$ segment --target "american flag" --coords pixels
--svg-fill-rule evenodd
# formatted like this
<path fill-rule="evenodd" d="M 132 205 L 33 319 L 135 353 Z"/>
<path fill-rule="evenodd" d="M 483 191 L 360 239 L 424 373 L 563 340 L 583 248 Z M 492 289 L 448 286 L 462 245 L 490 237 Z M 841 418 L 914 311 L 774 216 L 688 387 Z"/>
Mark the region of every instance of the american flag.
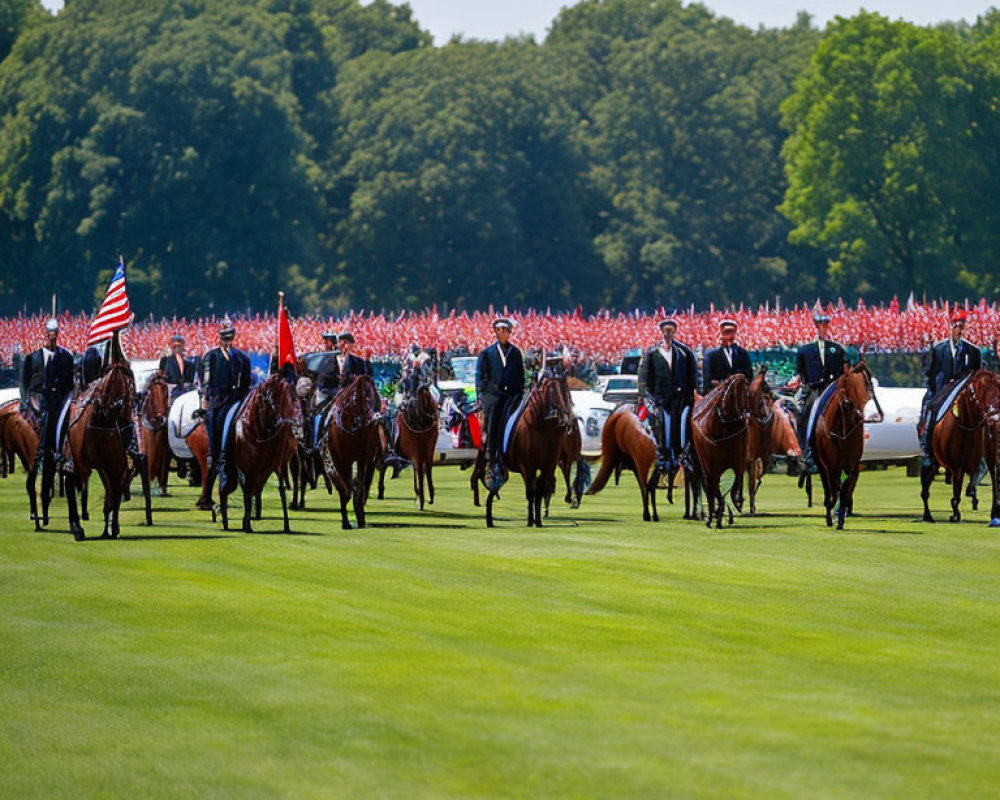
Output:
<path fill-rule="evenodd" d="M 128 326 L 134 318 L 127 295 L 124 259 L 120 257 L 120 261 L 112 278 L 104 299 L 98 312 L 91 324 L 87 341 L 88 347 L 109 339 L 115 331 Z"/>

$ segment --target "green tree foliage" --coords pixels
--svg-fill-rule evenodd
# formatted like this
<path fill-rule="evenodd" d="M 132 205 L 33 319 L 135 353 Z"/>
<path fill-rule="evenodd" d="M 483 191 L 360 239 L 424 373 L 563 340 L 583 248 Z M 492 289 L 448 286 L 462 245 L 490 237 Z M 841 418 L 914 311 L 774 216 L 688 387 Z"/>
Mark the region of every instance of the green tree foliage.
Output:
<path fill-rule="evenodd" d="M 43 22 L 49 16 L 45 11 L 38 0 L 0 0 L 0 61 L 4 60 L 9 54 L 15 42 L 22 32 Z"/>
<path fill-rule="evenodd" d="M 791 302 L 831 291 L 877 297 L 910 291 L 996 293 L 1000 237 L 1000 35 L 995 11 L 971 25 L 919 28 L 866 13 L 836 21 L 821 35 L 803 14 L 790 29 L 753 31 L 680 0 L 584 0 L 561 11 L 543 45 L 527 37 L 496 43 L 456 40 L 434 49 L 406 5 L 356 0 L 74 0 L 54 19 L 33 0 L 0 0 L 0 313 L 45 305 L 54 291 L 68 308 L 92 308 L 120 251 L 129 259 L 133 301 L 142 314 L 269 306 L 282 288 L 295 311 L 422 305 L 645 306 L 756 302 L 778 293 Z"/>
<path fill-rule="evenodd" d="M 840 291 L 876 297 L 914 290 L 937 294 L 996 290 L 995 266 L 983 262 L 983 254 L 996 254 L 996 185 L 997 131 L 996 36 L 991 22 L 980 23 L 981 30 L 969 31 L 951 26 L 924 28 L 863 12 L 852 19 L 838 19 L 829 29 L 783 111 L 790 134 L 785 147 L 789 185 L 782 208 L 794 225 L 792 241 L 821 248 L 828 258 L 831 284 Z"/>
<path fill-rule="evenodd" d="M 343 294 L 367 306 L 425 304 L 442 300 L 460 305 L 554 303 L 562 306 L 591 299 L 597 265 L 587 228 L 586 191 L 579 178 L 585 167 L 573 142 L 573 116 L 551 84 L 545 53 L 531 40 L 500 43 L 453 43 L 437 51 L 412 51 L 387 59 L 373 54 L 349 64 L 332 99 L 341 122 L 333 149 L 344 161 L 330 167 L 337 178 L 330 205 L 339 213 L 335 236 L 337 270 L 323 288 L 323 295 Z"/>
<path fill-rule="evenodd" d="M 583 134 L 592 185 L 608 204 L 595 243 L 607 271 L 603 299 L 615 305 L 648 304 L 651 299 L 668 304 L 753 301 L 777 294 L 795 295 L 815 288 L 808 271 L 791 265 L 809 265 L 808 254 L 794 252 L 786 243 L 787 224 L 775 210 L 784 188 L 779 153 L 784 136 L 779 126 L 779 106 L 790 90 L 791 82 L 804 66 L 818 36 L 804 17 L 790 31 L 752 31 L 715 16 L 699 5 L 684 7 L 676 0 L 591 0 L 564 10 L 553 28 L 548 44 L 563 51 L 587 75 L 592 91 L 582 100 Z"/>
<path fill-rule="evenodd" d="M 343 60 L 383 44 L 389 49 L 426 44 L 428 40 L 410 20 L 408 11 L 380 1 L 364 9 L 356 2 L 173 0 L 75 0 L 53 22 L 25 34 L 0 70 L 0 209 L 10 233 L 0 241 L 0 259 L 16 267 L 4 273 L 4 305 L 37 306 L 55 290 L 67 305 L 89 308 L 119 250 L 135 259 L 130 281 L 137 306 L 165 312 L 270 305 L 279 286 L 306 288 L 319 263 L 325 218 L 315 133 L 323 125 L 302 105 L 330 87 Z"/>

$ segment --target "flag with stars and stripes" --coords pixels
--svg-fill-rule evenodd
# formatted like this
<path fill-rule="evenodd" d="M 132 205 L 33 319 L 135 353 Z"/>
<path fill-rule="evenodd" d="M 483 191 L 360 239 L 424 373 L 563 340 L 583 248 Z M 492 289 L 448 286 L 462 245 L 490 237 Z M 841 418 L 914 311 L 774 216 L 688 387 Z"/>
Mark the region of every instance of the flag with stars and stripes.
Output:
<path fill-rule="evenodd" d="M 87 342 L 88 347 L 111 338 L 114 332 L 128 326 L 134 319 L 127 294 L 124 260 L 120 256 L 120 261 L 112 278 L 101 306 L 90 327 Z"/>

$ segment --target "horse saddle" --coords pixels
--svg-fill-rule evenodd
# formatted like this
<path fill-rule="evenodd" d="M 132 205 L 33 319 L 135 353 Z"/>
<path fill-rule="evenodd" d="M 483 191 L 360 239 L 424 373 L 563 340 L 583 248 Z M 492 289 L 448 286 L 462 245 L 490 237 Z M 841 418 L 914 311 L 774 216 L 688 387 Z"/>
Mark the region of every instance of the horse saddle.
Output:
<path fill-rule="evenodd" d="M 72 391 L 67 396 L 60 410 L 55 435 L 55 451 L 61 450 L 69 428 L 79 420 L 90 401 L 90 396 L 93 392 L 93 388 L 89 388 L 76 397 Z M 83 400 L 70 415 L 70 410 L 74 402 L 78 398 Z"/>
<path fill-rule="evenodd" d="M 225 454 L 227 458 L 231 454 L 232 446 L 237 426 L 236 421 L 248 406 L 250 398 L 253 396 L 253 391 L 240 402 L 233 405 L 226 414 L 220 446 L 220 452 Z"/>
<path fill-rule="evenodd" d="M 510 442 L 519 420 L 523 414 L 529 399 L 531 393 L 525 393 L 518 405 L 508 417 L 505 425 L 502 443 L 502 453 L 505 457 L 508 453 Z"/>
<path fill-rule="evenodd" d="M 811 410 L 807 424 L 806 433 L 806 442 L 812 442 L 816 419 L 822 414 L 837 386 L 837 382 L 833 380 L 826 388 L 814 404 Z"/>
<path fill-rule="evenodd" d="M 937 409 L 934 418 L 935 423 L 940 421 L 948 412 L 952 407 L 961 391 L 967 384 L 973 375 L 971 373 L 957 381 L 946 391 L 944 400 Z"/>

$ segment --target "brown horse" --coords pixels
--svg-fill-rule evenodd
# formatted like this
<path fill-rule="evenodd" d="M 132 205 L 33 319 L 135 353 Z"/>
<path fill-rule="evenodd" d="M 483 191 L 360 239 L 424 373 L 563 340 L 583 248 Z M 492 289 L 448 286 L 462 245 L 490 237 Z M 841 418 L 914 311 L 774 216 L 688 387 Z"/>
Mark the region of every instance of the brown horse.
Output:
<path fill-rule="evenodd" d="M 371 376 L 358 376 L 339 392 L 331 404 L 321 427 L 322 439 L 321 457 L 326 475 L 338 490 L 343 530 L 352 529 L 347 514 L 347 500 L 351 497 L 358 527 L 365 528 L 365 507 L 377 463 L 382 453 L 380 412 L 381 400 Z"/>
<path fill-rule="evenodd" d="M 251 519 L 255 499 L 259 496 L 271 475 L 276 474 L 282 507 L 284 532 L 290 532 L 284 475 L 298 445 L 292 427 L 296 423 L 301 423 L 299 408 L 294 399 L 292 387 L 282 376 L 275 374 L 253 390 L 231 423 L 235 426 L 231 453 L 225 464 L 226 474 L 220 475 L 219 490 L 219 504 L 221 508 L 223 528 L 228 530 L 228 497 L 239 484 L 242 491 L 244 510 L 241 530 L 252 533 Z"/>
<path fill-rule="evenodd" d="M 104 511 L 105 524 L 102 537 L 117 538 L 120 533 L 119 514 L 122 498 L 134 474 L 125 446 L 125 430 L 133 425 L 133 410 L 135 393 L 134 380 L 130 367 L 122 362 L 113 362 L 102 377 L 72 399 L 66 420 L 66 434 L 64 448 L 67 461 L 64 467 L 71 533 L 78 542 L 86 538 L 77 507 L 77 492 L 82 489 L 92 471 L 96 471 L 101 478 L 105 490 Z M 139 468 L 146 505 L 146 524 L 152 524 L 148 479 L 145 469 Z"/>
<path fill-rule="evenodd" d="M 921 495 L 924 505 L 923 521 L 934 522 L 928 503 L 931 485 L 940 465 L 951 473 L 952 493 L 950 522 L 961 521 L 960 506 L 963 481 L 967 476 L 973 481 L 984 458 L 992 477 L 993 493 L 991 519 L 998 517 L 997 478 L 996 422 L 1000 409 L 1000 379 L 989 370 L 979 369 L 970 376 L 953 401 L 950 408 L 936 424 L 931 435 L 932 464 L 921 469 Z"/>
<path fill-rule="evenodd" d="M 635 475 L 641 493 L 644 521 L 659 521 L 656 505 L 655 491 L 661 473 L 656 469 L 657 451 L 654 439 L 640 421 L 633 405 L 623 405 L 614 411 L 605 423 L 601 435 L 601 464 L 599 472 L 587 494 L 592 495 L 601 491 L 615 472 L 621 469 L 631 469 Z"/>
<path fill-rule="evenodd" d="M 572 427 L 567 433 L 562 451 L 559 458 L 558 467 L 564 478 L 566 489 L 564 500 L 571 508 L 578 508 L 591 481 L 591 474 L 589 465 L 582 455 L 582 436 L 580 432 L 579 423 Z M 549 515 L 549 501 L 552 494 L 548 494 L 545 501 L 545 518 Z M 574 477 L 573 470 L 576 466 L 576 472 Z"/>
<path fill-rule="evenodd" d="M 0 438 L 5 452 L 19 459 L 26 475 L 26 489 L 29 499 L 31 518 L 36 521 L 36 530 L 40 529 L 38 522 L 35 459 L 39 444 L 39 431 L 26 420 L 19 411 L 16 401 L 12 410 L 8 404 L 0 409 Z"/>
<path fill-rule="evenodd" d="M 742 486 L 743 474 L 746 467 L 749 408 L 749 393 L 745 375 L 738 373 L 729 377 L 696 404 L 692 416 L 692 441 L 698 464 L 699 481 L 705 492 L 708 503 L 707 524 L 710 528 L 714 520 L 720 530 L 726 505 L 720 486 L 722 475 L 730 469 L 735 473 L 734 487 Z M 732 524 L 732 510 L 728 520 Z"/>
<path fill-rule="evenodd" d="M 14 470 L 16 454 L 11 445 L 7 444 L 5 432 L 8 425 L 15 416 L 20 416 L 19 409 L 19 404 L 16 399 L 0 405 L 0 477 L 5 478 Z"/>
<path fill-rule="evenodd" d="M 837 504 L 837 529 L 842 531 L 846 517 L 853 506 L 853 494 L 858 479 L 864 446 L 864 411 L 869 399 L 874 398 L 871 370 L 863 359 L 859 363 L 839 377 L 834 384 L 825 407 L 816 417 L 814 436 L 817 468 L 823 484 L 827 526 L 833 526 L 833 508 Z"/>
<path fill-rule="evenodd" d="M 527 526 L 542 526 L 541 506 L 545 495 L 555 489 L 555 471 L 568 431 L 577 425 L 571 396 L 564 380 L 553 377 L 543 377 L 533 387 L 526 401 L 524 409 L 513 430 L 505 458 L 505 465 L 509 471 L 520 473 L 524 481 L 528 509 Z M 492 503 L 497 496 L 497 487 L 487 487 L 489 491 L 486 503 L 486 519 L 488 527 L 493 527 Z"/>
<path fill-rule="evenodd" d="M 748 387 L 750 414 L 748 421 L 747 442 L 747 476 L 749 500 L 749 514 L 753 517 L 756 513 L 756 494 L 773 452 L 773 434 L 776 423 L 774 403 L 770 388 L 766 380 L 767 367 L 763 366 Z"/>
<path fill-rule="evenodd" d="M 398 434 L 398 453 L 412 463 L 414 490 L 418 499 L 420 511 L 424 509 L 425 498 L 424 485 L 426 479 L 429 505 L 434 503 L 434 490 L 432 472 L 439 432 L 439 409 L 430 387 L 424 385 L 419 387 L 414 395 L 408 398 L 401 404 L 396 418 Z M 384 476 L 385 466 L 382 470 Z"/>
<path fill-rule="evenodd" d="M 140 442 L 141 450 L 145 455 L 150 484 L 156 480 L 161 496 L 167 496 L 168 470 L 170 459 L 167 426 L 170 405 L 169 386 L 162 374 L 155 374 L 151 380 L 140 409 L 139 418 Z"/>

